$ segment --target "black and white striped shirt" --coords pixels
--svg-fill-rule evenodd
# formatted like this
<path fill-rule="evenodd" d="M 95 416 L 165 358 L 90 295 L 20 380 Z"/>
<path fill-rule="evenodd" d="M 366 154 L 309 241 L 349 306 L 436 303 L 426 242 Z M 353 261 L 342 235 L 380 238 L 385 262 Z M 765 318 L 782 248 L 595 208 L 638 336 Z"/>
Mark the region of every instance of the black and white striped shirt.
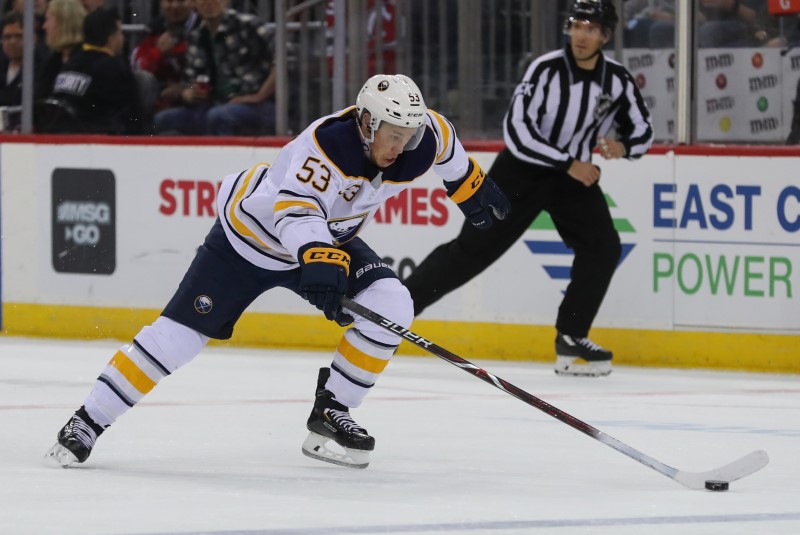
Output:
<path fill-rule="evenodd" d="M 589 162 L 599 134 L 604 136 L 615 126 L 618 140 L 626 147 L 626 158 L 635 159 L 645 154 L 653 143 L 653 131 L 649 112 L 632 76 L 622 65 L 600 54 L 595 68 L 592 72 L 577 67 L 569 47 L 540 56 L 529 65 L 521 81 L 516 88 L 504 120 L 504 140 L 511 153 L 525 162 L 567 170 L 574 160 Z"/>

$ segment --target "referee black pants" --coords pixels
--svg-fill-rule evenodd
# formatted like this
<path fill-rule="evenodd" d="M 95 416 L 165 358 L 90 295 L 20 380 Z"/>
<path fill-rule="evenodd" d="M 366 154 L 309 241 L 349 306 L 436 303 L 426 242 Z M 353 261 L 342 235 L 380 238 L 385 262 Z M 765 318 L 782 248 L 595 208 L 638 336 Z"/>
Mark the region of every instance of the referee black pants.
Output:
<path fill-rule="evenodd" d="M 496 159 L 488 174 L 508 197 L 513 209 L 504 221 L 495 221 L 491 229 L 479 230 L 466 221 L 456 239 L 435 248 L 405 281 L 414 301 L 416 315 L 448 293 L 464 284 L 487 268 L 517 241 L 543 209 L 548 212 L 565 244 L 574 250 L 571 278 L 558 312 L 556 327 L 560 332 L 576 337 L 586 337 L 605 295 L 621 254 L 621 245 L 603 193 L 598 183 L 588 188 L 564 172 L 551 168 L 531 165 L 516 158 L 504 149 Z M 529 266 L 520 266 L 519 277 L 530 277 Z"/>

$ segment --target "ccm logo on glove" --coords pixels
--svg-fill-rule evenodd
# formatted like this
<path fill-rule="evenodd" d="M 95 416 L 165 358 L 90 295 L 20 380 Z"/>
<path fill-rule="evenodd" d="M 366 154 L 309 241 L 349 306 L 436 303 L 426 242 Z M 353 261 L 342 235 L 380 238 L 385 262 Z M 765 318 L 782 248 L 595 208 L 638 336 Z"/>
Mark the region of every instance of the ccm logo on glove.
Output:
<path fill-rule="evenodd" d="M 484 172 L 474 159 L 470 158 L 470 166 L 465 177 L 455 182 L 445 182 L 445 186 L 448 192 L 448 196 L 455 202 L 473 226 L 477 228 L 484 229 L 491 227 L 493 222 L 492 215 L 499 220 L 503 220 L 511 210 L 510 204 L 505 195 L 490 178 Z"/>
<path fill-rule="evenodd" d="M 348 254 L 340 250 L 327 247 L 312 247 L 304 251 L 302 255 L 302 264 L 306 264 L 312 262 L 326 262 L 339 265 L 345 268 L 346 273 L 349 274 L 350 258 Z"/>
<path fill-rule="evenodd" d="M 353 322 L 353 318 L 342 311 L 341 300 L 347 291 L 350 260 L 350 256 L 344 251 L 322 242 L 312 242 L 300 248 L 298 254 L 301 271 L 299 286 L 302 296 L 324 313 L 325 317 L 343 326 Z"/>

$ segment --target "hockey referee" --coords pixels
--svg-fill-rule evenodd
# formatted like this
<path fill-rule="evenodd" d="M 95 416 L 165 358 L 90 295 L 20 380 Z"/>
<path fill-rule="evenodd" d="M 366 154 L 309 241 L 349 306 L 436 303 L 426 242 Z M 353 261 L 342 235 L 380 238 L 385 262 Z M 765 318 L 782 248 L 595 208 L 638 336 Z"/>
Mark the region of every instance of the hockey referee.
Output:
<path fill-rule="evenodd" d="M 612 354 L 587 337 L 621 255 L 621 243 L 600 185 L 600 169 L 591 163 L 592 150 L 597 146 L 603 159 L 636 159 L 648 152 L 654 138 L 649 113 L 631 74 L 623 66 L 602 54 L 601 50 L 609 41 L 619 20 L 612 0 L 578 0 L 573 3 L 564 27 L 570 43 L 563 49 L 540 56 L 531 63 L 514 91 L 503 125 L 506 148 L 499 153 L 488 174 L 512 201 L 511 214 L 486 231 L 465 223 L 456 239 L 437 247 L 406 280 L 418 314 L 434 302 L 482 272 L 515 243 L 543 209 L 549 213 L 564 243 L 575 252 L 570 281 L 559 309 L 556 324 L 556 374 L 598 376 L 610 374 Z"/>

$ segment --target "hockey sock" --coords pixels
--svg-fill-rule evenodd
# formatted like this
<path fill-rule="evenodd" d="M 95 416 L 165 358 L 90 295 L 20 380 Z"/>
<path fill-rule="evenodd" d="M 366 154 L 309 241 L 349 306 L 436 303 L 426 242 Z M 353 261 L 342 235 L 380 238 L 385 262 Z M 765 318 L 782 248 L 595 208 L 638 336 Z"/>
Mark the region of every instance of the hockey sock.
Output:
<path fill-rule="evenodd" d="M 331 366 L 331 373 L 326 385 L 326 389 L 332 392 L 336 400 L 346 406 L 352 408 L 358 407 L 387 365 L 397 346 L 381 344 L 366 337 L 354 327 L 346 331 L 335 352 Z"/>
<path fill-rule="evenodd" d="M 160 317 L 150 326 L 145 327 L 136 336 L 132 344 L 124 346 L 113 356 L 97 379 L 91 392 L 84 403 L 87 413 L 99 426 L 106 427 L 138 402 L 157 385 L 159 381 L 193 359 L 207 343 L 208 338 L 168 318 Z"/>

